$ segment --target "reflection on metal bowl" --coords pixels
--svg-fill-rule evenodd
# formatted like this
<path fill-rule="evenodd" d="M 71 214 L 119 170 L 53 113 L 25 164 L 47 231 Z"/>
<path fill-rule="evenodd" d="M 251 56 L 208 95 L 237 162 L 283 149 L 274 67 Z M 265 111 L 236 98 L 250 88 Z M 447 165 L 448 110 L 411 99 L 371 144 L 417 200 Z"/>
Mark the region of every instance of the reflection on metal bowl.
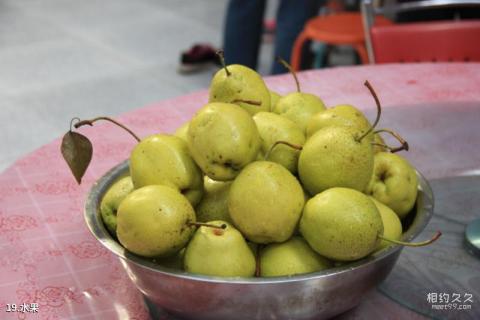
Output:
<path fill-rule="evenodd" d="M 197 275 L 166 268 L 128 252 L 109 234 L 102 221 L 99 211 L 99 205 L 103 195 L 114 181 L 128 171 L 128 162 L 125 161 L 105 174 L 91 189 L 86 205 L 85 215 L 86 223 L 93 234 L 105 247 L 118 256 L 129 276 L 139 290 L 151 301 L 170 313 L 185 319 L 242 319 L 317 319 L 328 318 L 346 311 L 356 306 L 367 292 L 383 281 L 392 269 L 402 249 L 400 246 L 394 246 L 363 259 L 346 265 L 319 272 L 288 277 L 260 278 L 225 278 Z M 433 196 L 432 191 L 425 178 L 419 174 L 419 191 L 416 206 L 405 220 L 403 241 L 411 241 L 425 228 L 433 213 Z"/>

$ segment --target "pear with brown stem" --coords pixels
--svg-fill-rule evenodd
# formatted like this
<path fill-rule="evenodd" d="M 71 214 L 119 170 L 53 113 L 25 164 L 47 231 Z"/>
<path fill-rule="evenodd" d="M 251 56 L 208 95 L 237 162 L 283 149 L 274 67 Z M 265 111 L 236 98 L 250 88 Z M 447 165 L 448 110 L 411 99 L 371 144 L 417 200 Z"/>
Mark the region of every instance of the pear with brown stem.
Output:
<path fill-rule="evenodd" d="M 442 233 L 438 232 L 429 240 L 417 243 L 409 243 L 387 238 L 384 234 L 384 228 L 381 216 L 373 201 L 366 195 L 356 190 L 345 188 L 331 188 L 311 198 L 305 205 L 300 223 L 300 232 L 309 244 L 318 254 L 336 261 L 352 261 L 360 259 L 375 251 L 382 240 L 401 245 L 414 247 L 427 245 L 438 239 Z"/>
<path fill-rule="evenodd" d="M 211 82 L 209 92 L 209 102 L 214 102 L 235 103 L 244 109 L 252 115 L 258 112 L 265 111 L 270 111 L 270 93 L 261 76 L 254 70 L 242 65 L 236 64 L 226 66 L 223 56 L 223 52 L 219 50 L 218 55 L 223 66 L 223 68 L 216 72 Z"/>
<path fill-rule="evenodd" d="M 273 113 L 267 112 L 261 112 L 254 115 L 253 119 L 257 126 L 261 139 L 261 146 L 259 154 L 260 158 L 278 163 L 285 167 L 294 174 L 296 175 L 298 159 L 300 151 L 284 145 L 283 146 L 279 146 L 272 150 L 273 145 L 279 141 L 284 141 L 301 147 L 305 142 L 305 136 L 300 128 L 293 122 L 289 119 Z"/>
<path fill-rule="evenodd" d="M 378 112 L 375 122 L 368 131 L 360 130 L 356 127 L 336 126 L 328 126 L 318 131 L 311 137 L 307 140 L 300 154 L 298 165 L 299 176 L 302 183 L 310 194 L 314 195 L 332 187 L 342 187 L 351 188 L 362 192 L 365 191 L 372 176 L 374 164 L 372 141 L 368 136 L 371 132 L 375 133 L 374 129 L 380 119 L 381 107 L 378 98 L 368 81 L 364 84 L 370 91 L 374 98 L 376 103 Z M 395 134 L 402 141 L 402 148 L 408 149 L 408 143 Z M 387 132 L 395 133 L 392 130 Z M 384 129 L 381 131 L 388 131 Z"/>
<path fill-rule="evenodd" d="M 299 128 L 305 133 L 308 122 L 313 115 L 317 113 L 325 110 L 325 106 L 322 100 L 315 95 L 307 93 L 301 92 L 300 85 L 296 74 L 291 67 L 285 60 L 278 58 L 278 61 L 286 67 L 291 73 L 295 80 L 297 91 L 284 96 L 279 99 L 272 110 L 275 113 L 283 116 L 289 119 L 298 125 Z"/>
<path fill-rule="evenodd" d="M 118 209 L 117 218 L 117 235 L 120 242 L 127 250 L 138 255 L 146 257 L 166 257 L 175 254 L 187 244 L 194 230 L 195 216 L 194 209 L 186 198 L 176 190 L 168 186 L 156 185 L 150 185 L 135 190 L 126 197 L 121 203 Z"/>
<path fill-rule="evenodd" d="M 162 258 L 174 255 L 184 248 L 189 241 L 196 227 L 204 227 L 226 229 L 225 225 L 215 225 L 196 222 L 195 212 L 188 199 L 175 189 L 164 185 L 149 185 L 135 190 L 122 201 L 118 209 L 117 218 L 117 233 L 119 241 L 127 250 L 138 255 L 146 257 Z"/>
<path fill-rule="evenodd" d="M 215 276 L 238 277 L 250 277 L 254 275 L 256 267 L 255 258 L 250 248 L 240 232 L 227 222 L 219 220 L 209 222 L 210 225 L 225 226 L 225 228 L 219 229 L 204 227 L 199 227 L 185 250 L 184 263 L 184 268 L 187 272 Z"/>
<path fill-rule="evenodd" d="M 207 104 L 197 112 L 190 122 L 188 132 L 188 146 L 190 153 L 195 161 L 206 175 L 214 180 L 224 181 L 233 180 L 245 166 L 256 159 L 260 146 L 260 137 L 255 123 L 250 114 L 243 108 L 235 104 L 227 103 L 213 102 Z"/>
<path fill-rule="evenodd" d="M 98 121 L 109 121 L 122 128 L 135 138 L 138 143 L 133 149 L 130 155 L 130 163 L 129 168 L 132 181 L 135 188 L 138 188 L 149 185 L 167 185 L 175 188 L 184 194 L 194 206 L 199 202 L 203 194 L 203 174 L 190 155 L 185 141 L 178 137 L 166 134 L 157 134 L 141 139 L 131 130 L 124 125 L 113 119 L 106 117 L 99 117 L 92 119 L 79 121 L 73 125 L 77 128 L 86 125 L 92 126 Z M 75 132 L 70 131 L 65 136 L 62 146 L 62 152 L 65 158 L 73 167 L 84 164 L 84 155 L 88 150 L 85 148 L 79 148 L 80 144 L 75 139 L 79 136 L 83 137 L 82 139 L 89 142 L 87 138 Z"/>
<path fill-rule="evenodd" d="M 359 109 L 351 105 L 346 104 L 342 104 L 327 109 L 312 116 L 307 125 L 306 132 L 307 138 L 311 137 L 314 133 L 323 128 L 331 126 L 337 126 L 354 127 L 358 129 L 360 134 L 367 131 L 372 127 L 368 120 Z"/>

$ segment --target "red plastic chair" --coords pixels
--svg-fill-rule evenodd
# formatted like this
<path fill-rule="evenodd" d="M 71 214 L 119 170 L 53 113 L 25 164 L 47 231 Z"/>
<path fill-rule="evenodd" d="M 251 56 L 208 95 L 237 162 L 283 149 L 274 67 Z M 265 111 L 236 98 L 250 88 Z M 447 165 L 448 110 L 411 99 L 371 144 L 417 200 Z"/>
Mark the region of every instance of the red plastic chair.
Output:
<path fill-rule="evenodd" d="M 480 61 L 480 20 L 448 21 L 412 23 L 388 26 L 373 26 L 371 29 L 371 39 L 373 52 L 376 63 L 443 61 Z"/>
<path fill-rule="evenodd" d="M 361 5 L 363 22 L 365 33 L 366 45 L 370 63 L 405 62 L 438 61 L 480 61 L 480 20 L 455 20 L 401 24 L 390 26 L 379 26 L 376 20 L 384 15 L 391 15 L 396 13 L 420 10 L 468 8 L 480 6 L 480 0 L 429 0 L 386 3 L 384 6 L 374 6 L 375 0 L 362 0 Z"/>
<path fill-rule="evenodd" d="M 356 50 L 360 57 L 362 63 L 368 63 L 368 58 L 365 43 L 365 35 L 364 33 L 361 14 L 356 12 L 342 12 L 324 16 L 319 16 L 311 19 L 305 24 L 304 28 L 295 41 L 291 57 L 291 64 L 293 69 L 297 71 L 300 69 L 301 61 L 301 55 L 302 49 L 306 41 L 313 40 L 324 42 L 333 45 L 350 45 Z M 379 17 L 376 22 L 380 25 L 389 25 L 393 23 L 385 17 Z"/>

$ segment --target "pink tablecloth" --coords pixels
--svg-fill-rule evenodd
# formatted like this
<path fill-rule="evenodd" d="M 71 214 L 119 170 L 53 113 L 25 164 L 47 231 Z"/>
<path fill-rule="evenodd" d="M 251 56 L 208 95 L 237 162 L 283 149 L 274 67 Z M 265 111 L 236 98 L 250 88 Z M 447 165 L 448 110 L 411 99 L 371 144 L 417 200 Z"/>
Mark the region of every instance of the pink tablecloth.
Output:
<path fill-rule="evenodd" d="M 93 140 L 94 152 L 92 163 L 81 186 L 77 185 L 60 156 L 58 139 L 19 160 L 0 176 L 0 319 L 69 319 L 75 317 L 79 319 L 148 319 L 149 315 L 144 307 L 142 298 L 130 282 L 117 259 L 103 248 L 89 233 L 83 219 L 83 208 L 86 195 L 92 183 L 108 169 L 127 157 L 135 142 L 130 136 L 109 124 L 81 130 Z M 330 106 L 341 103 L 353 104 L 373 115 L 374 102 L 363 83 L 367 78 L 376 89 L 385 108 L 450 102 L 480 102 L 480 64 L 458 64 L 386 65 L 339 68 L 300 73 L 299 77 L 303 91 L 317 94 Z M 138 109 L 119 118 L 141 136 L 161 132 L 171 132 L 192 116 L 207 100 L 207 91 L 205 90 Z M 458 173 L 459 171 L 480 169 L 478 151 L 461 163 L 444 163 L 429 165 L 419 156 L 417 165 L 430 177 L 439 177 Z M 352 315 L 359 317 L 382 305 L 382 316 L 395 315 L 401 318 L 418 316 L 376 293 L 372 293 Z M 291 77 L 287 75 L 266 79 L 269 87 L 283 94 L 294 90 L 295 86 Z M 5 312 L 15 303 L 18 309 L 24 303 L 31 309 L 32 303 L 38 304 L 38 312 Z M 421 151 L 426 153 L 432 146 L 419 146 Z M 414 158 L 416 146 L 412 146 Z"/>

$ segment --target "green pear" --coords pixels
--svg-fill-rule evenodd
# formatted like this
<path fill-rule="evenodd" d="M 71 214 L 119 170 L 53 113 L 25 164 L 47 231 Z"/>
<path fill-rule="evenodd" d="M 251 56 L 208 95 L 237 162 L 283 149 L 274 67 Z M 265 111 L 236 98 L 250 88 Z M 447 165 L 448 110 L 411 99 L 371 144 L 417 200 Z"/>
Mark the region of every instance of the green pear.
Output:
<path fill-rule="evenodd" d="M 373 152 L 370 139 L 361 137 L 358 132 L 353 128 L 337 126 L 331 126 L 319 130 L 311 137 L 306 142 L 300 154 L 298 165 L 298 170 L 301 182 L 310 194 L 313 195 L 333 187 L 341 187 L 352 188 L 363 192 L 366 188 L 372 176 L 373 170 Z"/>
<path fill-rule="evenodd" d="M 266 112 L 261 112 L 256 114 L 253 118 L 257 126 L 261 139 L 261 147 L 260 152 L 262 159 L 272 161 L 282 165 L 294 174 L 297 172 L 297 164 L 300 151 L 293 148 L 287 145 L 280 144 L 271 149 L 275 142 L 281 141 L 285 141 L 294 145 L 303 146 L 305 140 L 305 136 L 298 126 L 290 120 L 274 113 Z M 264 159 L 267 154 L 269 155 L 268 159 Z"/>
<path fill-rule="evenodd" d="M 235 103 L 247 111 L 252 115 L 258 112 L 265 111 L 270 111 L 270 93 L 261 76 L 254 70 L 242 65 L 234 64 L 223 68 L 216 73 L 211 81 L 209 93 L 209 102 Z M 256 103 L 261 103 L 257 105 L 241 101 L 250 101 Z"/>
<path fill-rule="evenodd" d="M 374 158 L 374 168 L 372 177 L 366 193 L 371 195 L 376 199 L 389 207 L 396 212 L 400 219 L 404 218 L 412 209 L 416 202 L 418 185 L 416 172 L 407 160 L 397 154 L 385 152 L 378 152 Z"/>
<path fill-rule="evenodd" d="M 396 213 L 391 209 L 389 207 L 378 201 L 374 198 L 370 197 L 376 206 L 378 210 L 381 215 L 382 221 L 384 228 L 383 236 L 389 239 L 400 240 L 402 233 L 402 225 L 400 220 Z M 380 250 L 387 247 L 393 244 L 382 239 L 377 249 Z"/>
<path fill-rule="evenodd" d="M 144 186 L 160 184 L 170 186 L 176 188 L 186 196 L 193 206 L 199 203 L 203 194 L 203 174 L 190 155 L 185 141 L 178 137 L 164 134 L 156 134 L 143 139 L 133 150 L 130 157 L 130 173 L 135 188 L 139 188 Z"/>
<path fill-rule="evenodd" d="M 329 260 L 319 255 L 313 250 L 310 247 L 304 239 L 300 237 L 293 237 L 285 242 L 278 244 L 270 244 L 261 250 L 260 258 L 261 272 L 261 277 L 289 276 L 314 272 L 330 268 L 332 264 Z"/>
<path fill-rule="evenodd" d="M 108 230 L 112 235 L 116 235 L 117 221 L 117 211 L 120 204 L 123 200 L 129 193 L 133 191 L 133 184 L 130 176 L 126 176 L 114 182 L 107 191 L 103 197 L 100 204 L 100 212 L 104 223 Z"/>
<path fill-rule="evenodd" d="M 175 189 L 164 185 L 149 185 L 135 190 L 128 195 L 121 203 L 118 209 L 117 216 L 117 235 L 120 242 L 127 250 L 138 255 L 146 257 L 162 257 L 171 255 L 177 252 L 185 246 L 193 233 L 194 229 L 191 224 L 195 222 L 195 212 L 188 199 Z"/>
<path fill-rule="evenodd" d="M 185 123 L 175 131 L 174 135 L 180 138 L 182 138 L 186 143 L 188 140 L 187 135 L 189 126 L 189 122 L 187 122 Z"/>
<path fill-rule="evenodd" d="M 270 90 L 269 89 L 270 95 L 270 103 L 271 105 L 270 110 L 273 110 L 276 104 L 281 97 L 281 95 L 274 91 Z"/>
<path fill-rule="evenodd" d="M 228 210 L 228 197 L 231 181 L 217 181 L 210 179 L 207 175 L 204 178 L 204 195 L 200 203 L 195 208 L 196 211 L 197 221 L 206 222 L 216 220 L 221 220 L 231 222 Z"/>
<path fill-rule="evenodd" d="M 277 61 L 282 64 L 285 68 L 289 70 L 295 81 L 297 92 L 294 92 L 280 98 L 271 110 L 275 113 L 281 115 L 291 120 L 299 126 L 303 133 L 305 133 L 308 122 L 313 115 L 317 113 L 325 110 L 325 106 L 322 100 L 314 94 L 305 93 L 301 92 L 300 84 L 295 72 L 292 68 L 286 61 L 279 57 Z"/>
<path fill-rule="evenodd" d="M 244 168 L 231 185 L 228 201 L 228 205 L 230 216 L 236 226 L 248 240 L 258 243 L 282 242 L 291 237 L 299 220 L 304 203 L 304 195 L 301 185 L 293 175 L 284 167 L 276 163 L 268 161 L 256 161 Z"/>
<path fill-rule="evenodd" d="M 243 109 L 237 105 L 225 103 L 209 103 L 197 112 L 190 123 L 188 133 L 188 146 L 191 154 L 204 173 L 214 180 L 224 181 L 233 179 L 237 176 L 241 169 L 256 158 L 260 147 L 260 137 L 255 123 L 250 115 Z"/>
<path fill-rule="evenodd" d="M 357 128 L 359 133 L 363 133 L 369 130 L 371 126 L 368 120 L 360 110 L 350 105 L 338 105 L 316 114 L 309 120 L 307 125 L 306 134 L 307 139 L 320 129 L 330 126 L 344 126 Z M 380 134 L 378 133 L 372 133 L 367 136 L 373 143 L 373 154 L 383 151 L 387 151 L 386 147 L 380 146 L 385 144 Z"/>
<path fill-rule="evenodd" d="M 314 114 L 307 123 L 306 132 L 307 139 L 320 129 L 330 126 L 340 126 L 353 127 L 357 128 L 359 133 L 363 133 L 370 129 L 371 125 L 367 119 L 360 110 L 350 105 L 338 105 L 324 111 Z"/>
<path fill-rule="evenodd" d="M 256 267 L 256 263 L 254 255 L 240 232 L 231 225 L 224 221 L 210 221 L 209 225 L 226 225 L 225 229 L 214 228 L 205 226 L 198 228 L 187 247 L 185 252 L 184 263 L 184 268 L 187 272 L 214 276 L 235 277 L 250 277 L 254 275 Z"/>
<path fill-rule="evenodd" d="M 322 100 L 318 97 L 312 94 L 299 92 L 293 92 L 279 99 L 274 108 L 272 109 L 274 113 L 281 115 L 291 120 L 298 125 L 301 130 L 305 133 L 308 122 L 313 115 L 325 110 L 325 106 Z"/>
<path fill-rule="evenodd" d="M 372 200 L 367 196 L 356 190 L 345 188 L 332 188 L 316 195 L 306 203 L 300 223 L 300 232 L 305 239 L 316 252 L 325 257 L 339 261 L 352 261 L 365 257 L 376 249 L 380 241 L 379 237 L 384 233 L 381 215 Z"/>

